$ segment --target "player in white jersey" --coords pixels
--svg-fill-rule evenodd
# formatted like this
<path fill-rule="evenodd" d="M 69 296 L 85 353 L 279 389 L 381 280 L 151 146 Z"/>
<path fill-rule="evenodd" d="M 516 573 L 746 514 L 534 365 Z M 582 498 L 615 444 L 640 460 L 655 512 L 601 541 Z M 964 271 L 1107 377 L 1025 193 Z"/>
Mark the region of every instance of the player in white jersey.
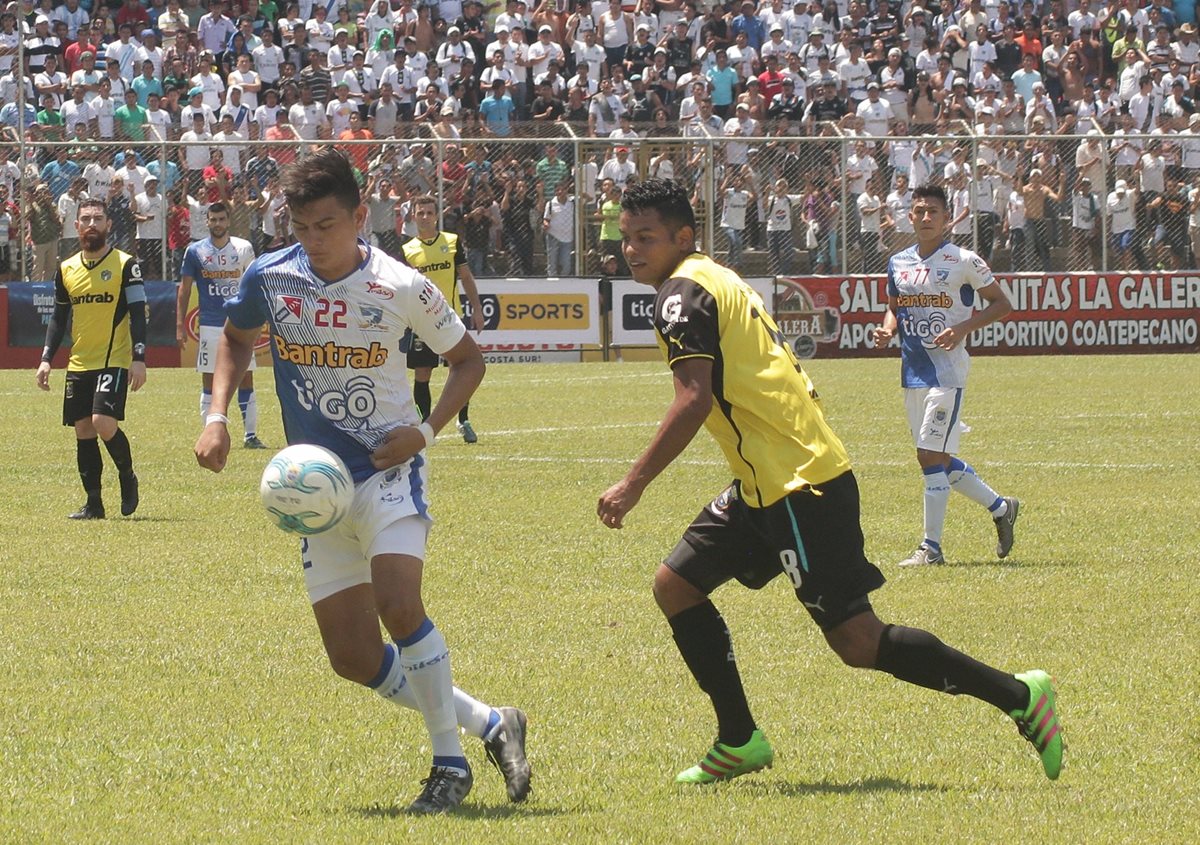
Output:
<path fill-rule="evenodd" d="M 237 293 L 240 280 L 254 259 L 253 247 L 247 240 L 229 236 L 229 208 L 221 201 L 208 206 L 206 213 L 209 236 L 188 245 L 182 264 L 181 281 L 177 294 L 177 341 L 182 346 L 185 340 L 192 284 L 197 284 L 198 302 L 197 336 L 198 342 L 196 368 L 202 375 L 200 410 L 201 420 L 207 419 L 210 409 L 217 347 L 225 321 L 224 303 Z M 258 411 L 252 373 L 248 370 L 237 390 L 237 400 L 244 422 L 244 447 L 258 449 L 267 448 L 257 436 Z M 253 371 L 255 364 L 252 357 L 248 369 Z"/>
<path fill-rule="evenodd" d="M 433 765 L 420 796 L 408 807 L 411 813 L 440 813 L 459 806 L 474 781 L 459 739 L 458 727 L 484 740 L 488 755 L 504 775 L 510 799 L 521 802 L 528 794 L 530 770 L 524 754 L 525 717 L 517 708 L 492 708 L 452 687 L 449 653 L 442 635 L 426 615 L 421 596 L 422 569 L 430 525 L 426 450 L 481 382 L 485 367 L 481 352 L 437 287 L 428 279 L 358 239 L 368 214 L 345 154 L 327 147 L 284 169 L 280 180 L 298 245 L 259 257 L 242 278 L 238 294 L 225 305 L 228 318 L 218 349 L 210 415 L 195 450 L 200 465 L 219 473 L 229 454 L 226 411 L 236 385 L 246 369 L 263 323 L 269 326 L 276 385 L 288 443 L 315 443 L 336 452 L 352 472 L 356 487 L 353 516 L 327 532 L 304 539 L 301 548 L 306 586 L 331 665 L 339 675 L 368 687 L 392 703 L 420 710 L 431 738 Z M 437 403 L 424 423 L 416 411 L 398 343 L 409 328 L 451 364 Z M 394 643 L 382 640 L 380 621 Z"/>
<path fill-rule="evenodd" d="M 888 266 L 888 305 L 882 326 L 873 331 L 875 347 L 884 348 L 899 332 L 902 364 L 902 383 L 911 431 L 924 477 L 924 538 L 914 554 L 899 565 L 907 566 L 943 563 L 942 534 L 950 492 L 956 491 L 989 509 L 998 534 L 997 556 L 1006 558 L 1013 544 L 1019 500 L 1000 496 L 957 456 L 962 406 L 970 359 L 964 343 L 973 331 L 1006 317 L 1013 307 L 984 260 L 974 253 L 951 243 L 946 236 L 949 212 L 946 194 L 940 186 L 924 185 L 914 190 L 910 213 L 918 243 L 892 256 Z M 974 310 L 977 297 L 987 304 L 981 311 Z"/>

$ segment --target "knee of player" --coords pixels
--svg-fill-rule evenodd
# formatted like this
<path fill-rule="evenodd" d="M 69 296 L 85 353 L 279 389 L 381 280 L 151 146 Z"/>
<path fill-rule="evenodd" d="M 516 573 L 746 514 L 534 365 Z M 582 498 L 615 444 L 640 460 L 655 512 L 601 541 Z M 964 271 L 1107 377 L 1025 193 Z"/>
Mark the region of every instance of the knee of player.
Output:
<path fill-rule="evenodd" d="M 824 633 L 827 643 L 845 665 L 855 668 L 872 668 L 876 665 L 883 626 L 872 614 L 869 618 L 861 618 L 869 614 L 862 614 Z"/>
<path fill-rule="evenodd" d="M 94 414 L 91 419 L 93 428 L 103 439 L 107 440 L 114 436 L 118 428 L 118 424 L 115 418 L 106 415 Z"/>
<path fill-rule="evenodd" d="M 376 598 L 377 612 L 386 629 L 395 637 L 403 637 L 419 628 L 426 618 L 426 613 L 419 594 L 414 596 L 405 594 L 384 594 L 377 591 Z"/>
<path fill-rule="evenodd" d="M 379 672 L 381 655 L 374 649 L 360 647 L 359 644 L 342 643 L 340 644 L 327 644 L 327 655 L 332 669 L 340 677 L 362 685 L 368 684 Z"/>
<path fill-rule="evenodd" d="M 666 564 L 661 564 L 655 574 L 652 590 L 656 602 L 666 617 L 669 618 L 686 609 L 702 602 L 705 598 L 704 594 L 682 578 Z"/>

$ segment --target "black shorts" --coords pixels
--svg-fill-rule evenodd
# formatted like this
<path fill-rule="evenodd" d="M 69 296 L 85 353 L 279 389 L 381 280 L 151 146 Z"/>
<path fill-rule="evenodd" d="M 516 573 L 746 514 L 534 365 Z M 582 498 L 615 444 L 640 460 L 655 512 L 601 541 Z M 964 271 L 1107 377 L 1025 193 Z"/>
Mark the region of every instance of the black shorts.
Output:
<path fill-rule="evenodd" d="M 409 330 L 401 342 L 402 351 L 407 352 L 407 369 L 414 370 L 420 368 L 435 368 L 439 366 L 440 356 L 426 345 L 421 339 Z"/>
<path fill-rule="evenodd" d="M 829 481 L 794 493 L 764 509 L 747 507 L 735 482 L 700 512 L 664 564 L 706 595 L 733 578 L 751 589 L 759 589 L 786 571 L 799 599 L 822 630 L 829 630 L 871 607 L 867 595 L 886 582 L 880 570 L 866 559 L 860 521 L 859 491 L 853 473 L 849 471 Z"/>
<path fill-rule="evenodd" d="M 111 367 L 99 370 L 67 371 L 66 376 L 63 409 L 63 426 L 73 426 L 78 420 L 89 419 L 96 413 L 123 421 L 128 390 L 128 369 Z"/>

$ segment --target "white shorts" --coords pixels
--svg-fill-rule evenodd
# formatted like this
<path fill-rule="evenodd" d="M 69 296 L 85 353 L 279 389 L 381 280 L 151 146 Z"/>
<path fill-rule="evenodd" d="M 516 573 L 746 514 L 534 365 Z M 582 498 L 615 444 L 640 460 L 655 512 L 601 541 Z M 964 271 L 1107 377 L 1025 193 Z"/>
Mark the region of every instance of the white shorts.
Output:
<path fill-rule="evenodd" d="M 961 388 L 937 387 L 933 388 L 905 388 L 905 404 L 913 440 L 918 449 L 953 454 L 957 453 L 959 445 L 962 400 L 965 390 Z"/>
<path fill-rule="evenodd" d="M 429 515 L 427 468 L 423 453 L 400 466 L 378 472 L 356 486 L 354 503 L 350 514 L 331 530 L 303 539 L 301 549 L 306 586 L 310 600 L 314 603 L 356 585 L 371 582 L 371 558 L 381 554 L 404 554 L 423 560 L 432 519 Z"/>
<path fill-rule="evenodd" d="M 218 344 L 223 332 L 223 327 L 198 326 L 198 341 L 196 370 L 201 373 L 211 374 L 215 372 L 215 363 Z M 249 370 L 257 369 L 255 358 L 251 357 Z"/>

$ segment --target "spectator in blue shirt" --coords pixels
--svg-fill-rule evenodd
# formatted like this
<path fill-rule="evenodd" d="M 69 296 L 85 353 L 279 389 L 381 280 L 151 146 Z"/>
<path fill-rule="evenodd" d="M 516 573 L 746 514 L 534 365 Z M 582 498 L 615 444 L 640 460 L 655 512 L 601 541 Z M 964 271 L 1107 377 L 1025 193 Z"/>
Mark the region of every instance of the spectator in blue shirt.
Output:
<path fill-rule="evenodd" d="M 506 137 L 511 134 L 511 117 L 516 108 L 510 96 L 505 93 L 505 80 L 497 79 L 493 82 L 491 95 L 481 102 L 479 112 L 487 129 L 493 134 L 500 137 Z"/>
<path fill-rule="evenodd" d="M 30 102 L 25 102 L 24 119 L 20 120 L 20 111 L 16 102 L 9 102 L 0 109 L 0 125 L 12 129 L 11 140 L 16 143 L 16 131 L 19 123 L 25 128 L 35 125 L 37 121 L 37 110 Z"/>
<path fill-rule="evenodd" d="M 747 34 L 748 45 L 758 52 L 767 38 L 765 27 L 762 21 L 755 12 L 755 3 L 750 0 L 746 0 L 742 4 L 742 13 L 731 20 L 731 34 L 735 38 L 740 31 Z"/>
<path fill-rule="evenodd" d="M 147 108 L 149 95 L 155 93 L 162 97 L 164 93 L 162 83 L 154 74 L 154 62 L 148 59 L 142 63 L 142 74 L 134 78 L 131 83 L 131 88 L 136 92 L 138 105 L 143 108 Z"/>
<path fill-rule="evenodd" d="M 707 75 L 712 87 L 711 98 L 714 112 L 723 119 L 732 118 L 733 106 L 738 79 L 737 72 L 729 65 L 725 49 L 719 49 L 716 54 L 716 66 L 708 70 Z"/>
<path fill-rule="evenodd" d="M 79 164 L 69 159 L 69 149 L 61 146 L 56 149 L 56 158 L 45 165 L 40 174 L 40 178 L 48 187 L 53 197 L 56 202 L 69 188 L 73 180 L 81 175 L 82 170 Z"/>

